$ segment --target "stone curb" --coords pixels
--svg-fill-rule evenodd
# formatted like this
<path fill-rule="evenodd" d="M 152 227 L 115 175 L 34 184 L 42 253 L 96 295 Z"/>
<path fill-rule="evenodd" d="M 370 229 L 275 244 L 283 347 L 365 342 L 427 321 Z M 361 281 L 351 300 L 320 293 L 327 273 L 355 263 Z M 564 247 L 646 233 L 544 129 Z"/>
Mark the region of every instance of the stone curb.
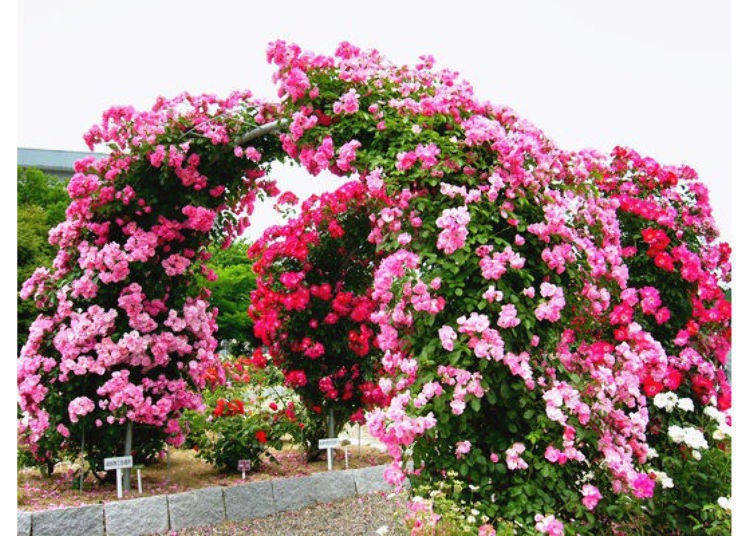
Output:
<path fill-rule="evenodd" d="M 17 536 L 132 536 L 163 533 L 184 528 L 215 525 L 225 521 L 240 521 L 263 517 L 279 512 L 295 510 L 317 503 L 334 501 L 353 496 L 391 489 L 382 478 L 385 465 L 366 468 L 317 473 L 308 476 L 256 482 L 226 487 L 211 487 L 181 493 L 110 502 L 105 504 L 36 512 L 17 511 Z"/>
<path fill-rule="evenodd" d="M 17 514 L 17 536 L 30 536 L 31 532 L 31 512 L 20 512 L 20 510 Z"/>
<path fill-rule="evenodd" d="M 169 515 L 167 495 L 156 496 L 113 502 L 104 504 L 105 530 L 102 534 L 109 536 L 131 536 L 166 532 L 169 528 Z M 32 523 L 32 536 L 35 536 L 34 517 Z M 62 536 L 67 533 L 57 533 Z"/>
<path fill-rule="evenodd" d="M 194 526 L 218 524 L 226 520 L 226 514 L 222 487 L 212 487 L 167 496 L 169 515 L 169 528 L 176 530 Z"/>
<path fill-rule="evenodd" d="M 87 506 L 51 510 L 33 514 L 31 524 L 34 536 L 55 536 L 61 534 L 74 534 L 84 536 L 98 536 L 102 534 L 104 529 L 104 515 L 102 507 L 98 505 L 85 505 Z"/>

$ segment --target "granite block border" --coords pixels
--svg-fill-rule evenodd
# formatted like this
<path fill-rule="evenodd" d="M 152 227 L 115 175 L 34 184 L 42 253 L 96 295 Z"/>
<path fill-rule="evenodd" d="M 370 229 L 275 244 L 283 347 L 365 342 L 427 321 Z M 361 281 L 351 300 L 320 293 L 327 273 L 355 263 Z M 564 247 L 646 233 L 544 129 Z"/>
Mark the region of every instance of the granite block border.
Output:
<path fill-rule="evenodd" d="M 219 487 L 210 487 L 169 495 L 167 497 L 169 516 L 169 529 L 178 530 L 191 527 L 219 524 L 226 520 L 226 515 L 223 490 Z"/>
<path fill-rule="evenodd" d="M 65 508 L 36 512 L 31 513 L 30 534 L 36 536 L 55 536 L 65 534 L 74 534 L 82 536 L 101 536 L 104 532 L 104 511 L 102 505 L 88 505 L 79 507 Z"/>
<path fill-rule="evenodd" d="M 316 473 L 306 476 L 254 482 L 233 486 L 204 488 L 180 493 L 109 502 L 104 504 L 35 512 L 17 511 L 17 536 L 68 536 L 72 534 L 83 536 L 132 536 L 164 533 L 189 527 L 210 526 L 227 521 L 240 521 L 263 517 L 279 512 L 294 510 L 317 503 L 330 502 L 357 495 L 388 491 L 390 487 L 383 479 L 384 465 L 365 468 Z"/>
<path fill-rule="evenodd" d="M 223 489 L 227 520 L 232 521 L 240 521 L 268 516 L 277 512 L 276 504 L 274 499 L 272 481 L 259 481 L 246 484 L 227 487 Z"/>
<path fill-rule="evenodd" d="M 17 536 L 31 536 L 31 522 L 32 514 L 29 512 L 17 511 Z"/>

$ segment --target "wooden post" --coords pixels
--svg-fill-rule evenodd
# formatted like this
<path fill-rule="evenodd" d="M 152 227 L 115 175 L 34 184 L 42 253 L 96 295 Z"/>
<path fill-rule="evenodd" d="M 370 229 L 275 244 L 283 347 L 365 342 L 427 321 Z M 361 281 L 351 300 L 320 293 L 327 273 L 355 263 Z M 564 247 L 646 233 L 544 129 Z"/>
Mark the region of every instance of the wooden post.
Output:
<path fill-rule="evenodd" d="M 132 421 L 128 421 L 126 428 L 125 443 L 123 456 L 131 456 L 132 446 L 133 425 Z M 131 470 L 131 468 L 124 469 L 123 480 L 123 487 L 125 491 L 130 491 L 130 484 Z"/>

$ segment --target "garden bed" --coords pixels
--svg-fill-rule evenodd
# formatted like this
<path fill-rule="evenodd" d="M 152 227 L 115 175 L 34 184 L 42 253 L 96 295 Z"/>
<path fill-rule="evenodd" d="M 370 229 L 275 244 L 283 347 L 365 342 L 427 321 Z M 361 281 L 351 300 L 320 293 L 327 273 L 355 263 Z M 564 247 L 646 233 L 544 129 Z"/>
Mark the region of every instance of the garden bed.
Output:
<path fill-rule="evenodd" d="M 129 492 L 123 492 L 123 499 L 173 493 L 214 486 L 231 486 L 249 482 L 307 475 L 328 470 L 325 456 L 313 462 L 306 462 L 304 454 L 295 446 L 286 446 L 281 450 L 271 450 L 278 463 L 264 460 L 258 470 L 247 474 L 244 481 L 239 472 L 223 473 L 210 464 L 197 458 L 192 450 L 174 449 L 170 452 L 168 464 L 166 457 L 142 469 L 142 485 L 143 493 L 139 495 L 134 470 Z M 17 505 L 19 510 L 34 511 L 101 503 L 117 499 L 115 483 L 99 483 L 90 474 L 84 482 L 84 491 L 79 490 L 74 465 L 59 464 L 51 477 L 43 477 L 37 469 L 30 468 L 22 469 L 18 474 L 18 490 Z M 387 463 L 391 459 L 379 449 L 364 445 L 360 448 L 356 445 L 349 448 L 349 468 L 354 469 Z M 344 451 L 335 450 L 334 469 L 345 468 Z"/>

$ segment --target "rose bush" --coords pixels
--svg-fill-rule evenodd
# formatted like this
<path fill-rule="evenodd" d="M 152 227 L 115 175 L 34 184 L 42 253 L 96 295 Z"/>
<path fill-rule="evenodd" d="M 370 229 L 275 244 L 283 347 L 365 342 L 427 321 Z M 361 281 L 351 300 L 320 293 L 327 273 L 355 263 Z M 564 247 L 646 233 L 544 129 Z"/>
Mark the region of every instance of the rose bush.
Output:
<path fill-rule="evenodd" d="M 278 42 L 268 55 L 280 68 L 278 77 L 292 121 L 289 133 L 281 136 L 284 149 L 315 174 L 321 166 L 354 168 L 373 195 L 386 193 L 391 202 L 377 214 L 370 238 L 383 253 L 372 284 L 384 368 L 391 376 L 380 381 L 381 389 L 392 397 L 389 407 L 369 414 L 370 431 L 388 445 L 395 462 L 385 477 L 397 484 L 407 475 L 414 484 L 436 482 L 451 468 L 481 493 L 482 514 L 510 519 L 543 532 L 623 530 L 644 522 L 666 531 L 674 526 L 649 499 L 663 492 L 654 486 L 658 463 L 649 461 L 649 449 L 664 433 L 649 420 L 649 399 L 665 388 L 682 388 L 699 406 L 727 410 L 731 394 L 723 367 L 729 345 L 729 247 L 718 242 L 705 190 L 689 167 L 663 166 L 628 149 L 617 148 L 608 156 L 589 151 L 565 152 L 506 107 L 475 102 L 469 86 L 449 71 L 434 72 L 428 56 L 415 69 L 390 65 L 377 54 L 343 44 L 334 58 L 315 56 Z M 680 456 L 673 445 L 663 445 L 663 459 Z M 726 477 L 714 472 L 714 484 Z M 415 470 L 405 470 L 410 457 Z"/>
<path fill-rule="evenodd" d="M 254 269 L 257 274 L 257 287 L 251 294 L 250 316 L 254 321 L 254 334 L 267 346 L 275 364 L 281 367 L 285 375 L 285 383 L 299 394 L 311 417 L 311 426 L 305 430 L 304 440 L 310 458 L 319 456 L 318 439 L 329 436 L 327 417 L 333 414 L 335 436 L 348 421 L 364 423 L 364 409 L 388 402 L 377 383 L 380 366 L 374 327 L 369 318 L 374 308 L 370 295 L 376 258 L 373 244 L 366 240 L 371 231 L 370 215 L 374 203 L 361 184 L 352 181 L 332 193 L 312 197 L 301 204 L 301 215 L 283 225 L 270 228 L 249 249 L 248 256 L 255 259 Z"/>
<path fill-rule="evenodd" d="M 106 144 L 112 153 L 97 161 L 92 157 L 78 161 L 67 189 L 71 199 L 64 222 L 50 232 L 50 242 L 59 249 L 51 268 L 39 268 L 23 286 L 21 296 L 35 301 L 40 313 L 32 325 L 18 362 L 19 438 L 40 463 L 50 463 L 68 454 L 77 454 L 84 433 L 91 465 L 100 466 L 101 456 L 121 453 L 126 422 L 145 427 L 146 434 L 179 445 L 185 437 L 178 423 L 182 410 L 202 407 L 198 391 L 208 383 L 221 383 L 225 377 L 215 353 L 215 311 L 209 306 L 208 293 L 195 281 L 209 255 L 205 249 L 213 236 L 229 241 L 246 227 L 254 198 L 264 192 L 275 193 L 273 183 L 262 179 L 269 162 L 278 154 L 276 140 L 265 141 L 263 161 L 251 146 L 238 151 L 232 137 L 254 127 L 269 107 L 252 99 L 249 92 L 238 92 L 225 99 L 184 94 L 170 100 L 160 98 L 151 110 L 140 113 L 129 107 L 115 107 L 104 113 L 103 121 L 84 136 L 89 145 Z"/>
<path fill-rule="evenodd" d="M 134 191 L 117 180 L 143 178 L 136 189 L 165 187 L 154 167 L 184 186 L 246 204 L 260 185 L 255 164 L 240 187 L 243 161 L 264 163 L 285 154 L 315 175 L 324 169 L 357 177 L 372 202 L 367 244 L 345 241 L 361 232 L 360 224 L 342 227 L 340 218 L 358 215 L 347 210 L 303 228 L 326 255 L 300 262 L 309 253 L 283 253 L 265 282 L 271 302 L 268 316 L 255 316 L 259 335 L 290 341 L 286 351 L 309 365 L 337 344 L 355 353 L 378 346 L 383 376 L 376 384 L 388 404 L 367 414 L 370 432 L 386 444 L 394 461 L 384 475 L 389 482 L 431 486 L 453 470 L 466 485 L 449 502 L 473 504 L 480 519 L 505 527 L 504 518 L 526 532 L 582 534 L 686 531 L 696 523 L 720 526 L 725 520 L 716 505 L 726 495 L 731 395 L 725 361 L 730 348 L 729 246 L 718 241 L 706 190 L 690 167 L 664 166 L 629 149 L 617 147 L 608 156 L 594 151 L 564 151 L 507 107 L 476 101 L 470 85 L 448 70 L 437 71 L 428 55 L 416 67 L 394 66 L 377 53 L 342 43 L 333 57 L 316 55 L 279 40 L 269 47 L 268 60 L 277 66 L 280 103 L 228 106 L 207 118 L 205 105 L 183 115 L 174 110 L 165 117 L 110 111 L 116 127 L 107 123 L 90 136 L 129 148 L 100 167 L 103 176 L 73 181 L 72 238 L 61 230 L 61 277 L 41 272 L 31 278 L 25 292 L 43 302 L 53 296 L 50 278 L 61 283 L 68 263 L 79 262 L 68 293 L 89 301 L 101 288 L 118 290 L 87 313 L 95 318 L 94 332 L 124 345 L 133 373 L 148 367 L 131 331 L 151 333 L 152 322 L 181 332 L 185 306 L 209 311 L 199 297 L 167 284 L 195 265 L 193 260 L 225 201 L 208 196 L 163 206 L 155 195 L 133 204 Z M 40 319 L 22 357 L 19 380 L 29 437 L 53 436 L 46 410 L 55 399 L 65 400 L 72 422 L 91 411 L 93 400 L 78 384 L 64 396 L 47 397 L 40 369 L 69 381 L 66 340 L 75 339 L 78 356 L 99 338 L 78 342 L 88 323 L 63 300 L 62 310 Z M 329 300 L 307 296 L 326 292 L 315 278 L 330 265 L 331 251 L 343 259 L 362 258 L 363 273 L 352 299 L 367 298 L 370 318 L 354 319 L 346 302 L 347 321 L 376 325 L 374 340 L 362 330 L 352 345 L 344 332 L 319 333 L 310 322 L 328 314 Z M 221 381 L 221 368 L 214 368 L 211 328 L 190 335 L 175 351 L 175 362 L 193 359 L 198 384 L 210 370 Z M 268 135 L 259 150 L 240 145 L 243 130 L 278 119 L 280 148 Z M 158 249 L 158 271 L 141 272 L 131 267 L 153 266 L 150 242 L 120 212 L 145 220 L 170 250 Z M 120 195 L 99 215 L 100 188 L 95 181 L 114 180 Z M 670 392 L 693 410 L 665 417 L 662 396 Z M 158 301 L 143 289 L 147 275 L 172 291 Z M 698 469 L 689 458 L 713 468 L 697 488 L 688 476 Z M 277 333 L 272 312 L 283 308 L 291 335 Z M 308 372 L 287 368 L 289 385 L 307 386 Z M 341 387 L 331 379 L 310 388 L 337 397 Z M 175 295 L 185 299 L 169 313 L 158 304 Z M 177 148 L 182 135 L 191 137 L 184 154 Z M 111 417 L 140 420 L 140 411 Z M 495 529 L 483 523 L 476 531 L 490 535 Z M 271 233 L 287 247 L 296 241 Z M 112 411 L 104 388 L 102 410 Z M 42 346 L 45 335 L 59 344 Z M 696 491 L 697 503 L 684 499 Z"/>
<path fill-rule="evenodd" d="M 299 417 L 300 409 L 294 399 L 281 389 L 283 374 L 273 366 L 268 367 L 258 356 L 251 358 L 241 356 L 235 359 L 230 359 L 224 364 L 229 376 L 227 385 L 203 392 L 205 412 L 188 411 L 181 417 L 187 431 L 186 445 L 195 449 L 198 457 L 227 472 L 237 471 L 238 460 L 251 460 L 251 470 L 256 469 L 264 459 L 276 461 L 270 449 L 280 450 L 283 446 L 282 438 L 286 436 L 299 441 L 304 423 Z"/>

